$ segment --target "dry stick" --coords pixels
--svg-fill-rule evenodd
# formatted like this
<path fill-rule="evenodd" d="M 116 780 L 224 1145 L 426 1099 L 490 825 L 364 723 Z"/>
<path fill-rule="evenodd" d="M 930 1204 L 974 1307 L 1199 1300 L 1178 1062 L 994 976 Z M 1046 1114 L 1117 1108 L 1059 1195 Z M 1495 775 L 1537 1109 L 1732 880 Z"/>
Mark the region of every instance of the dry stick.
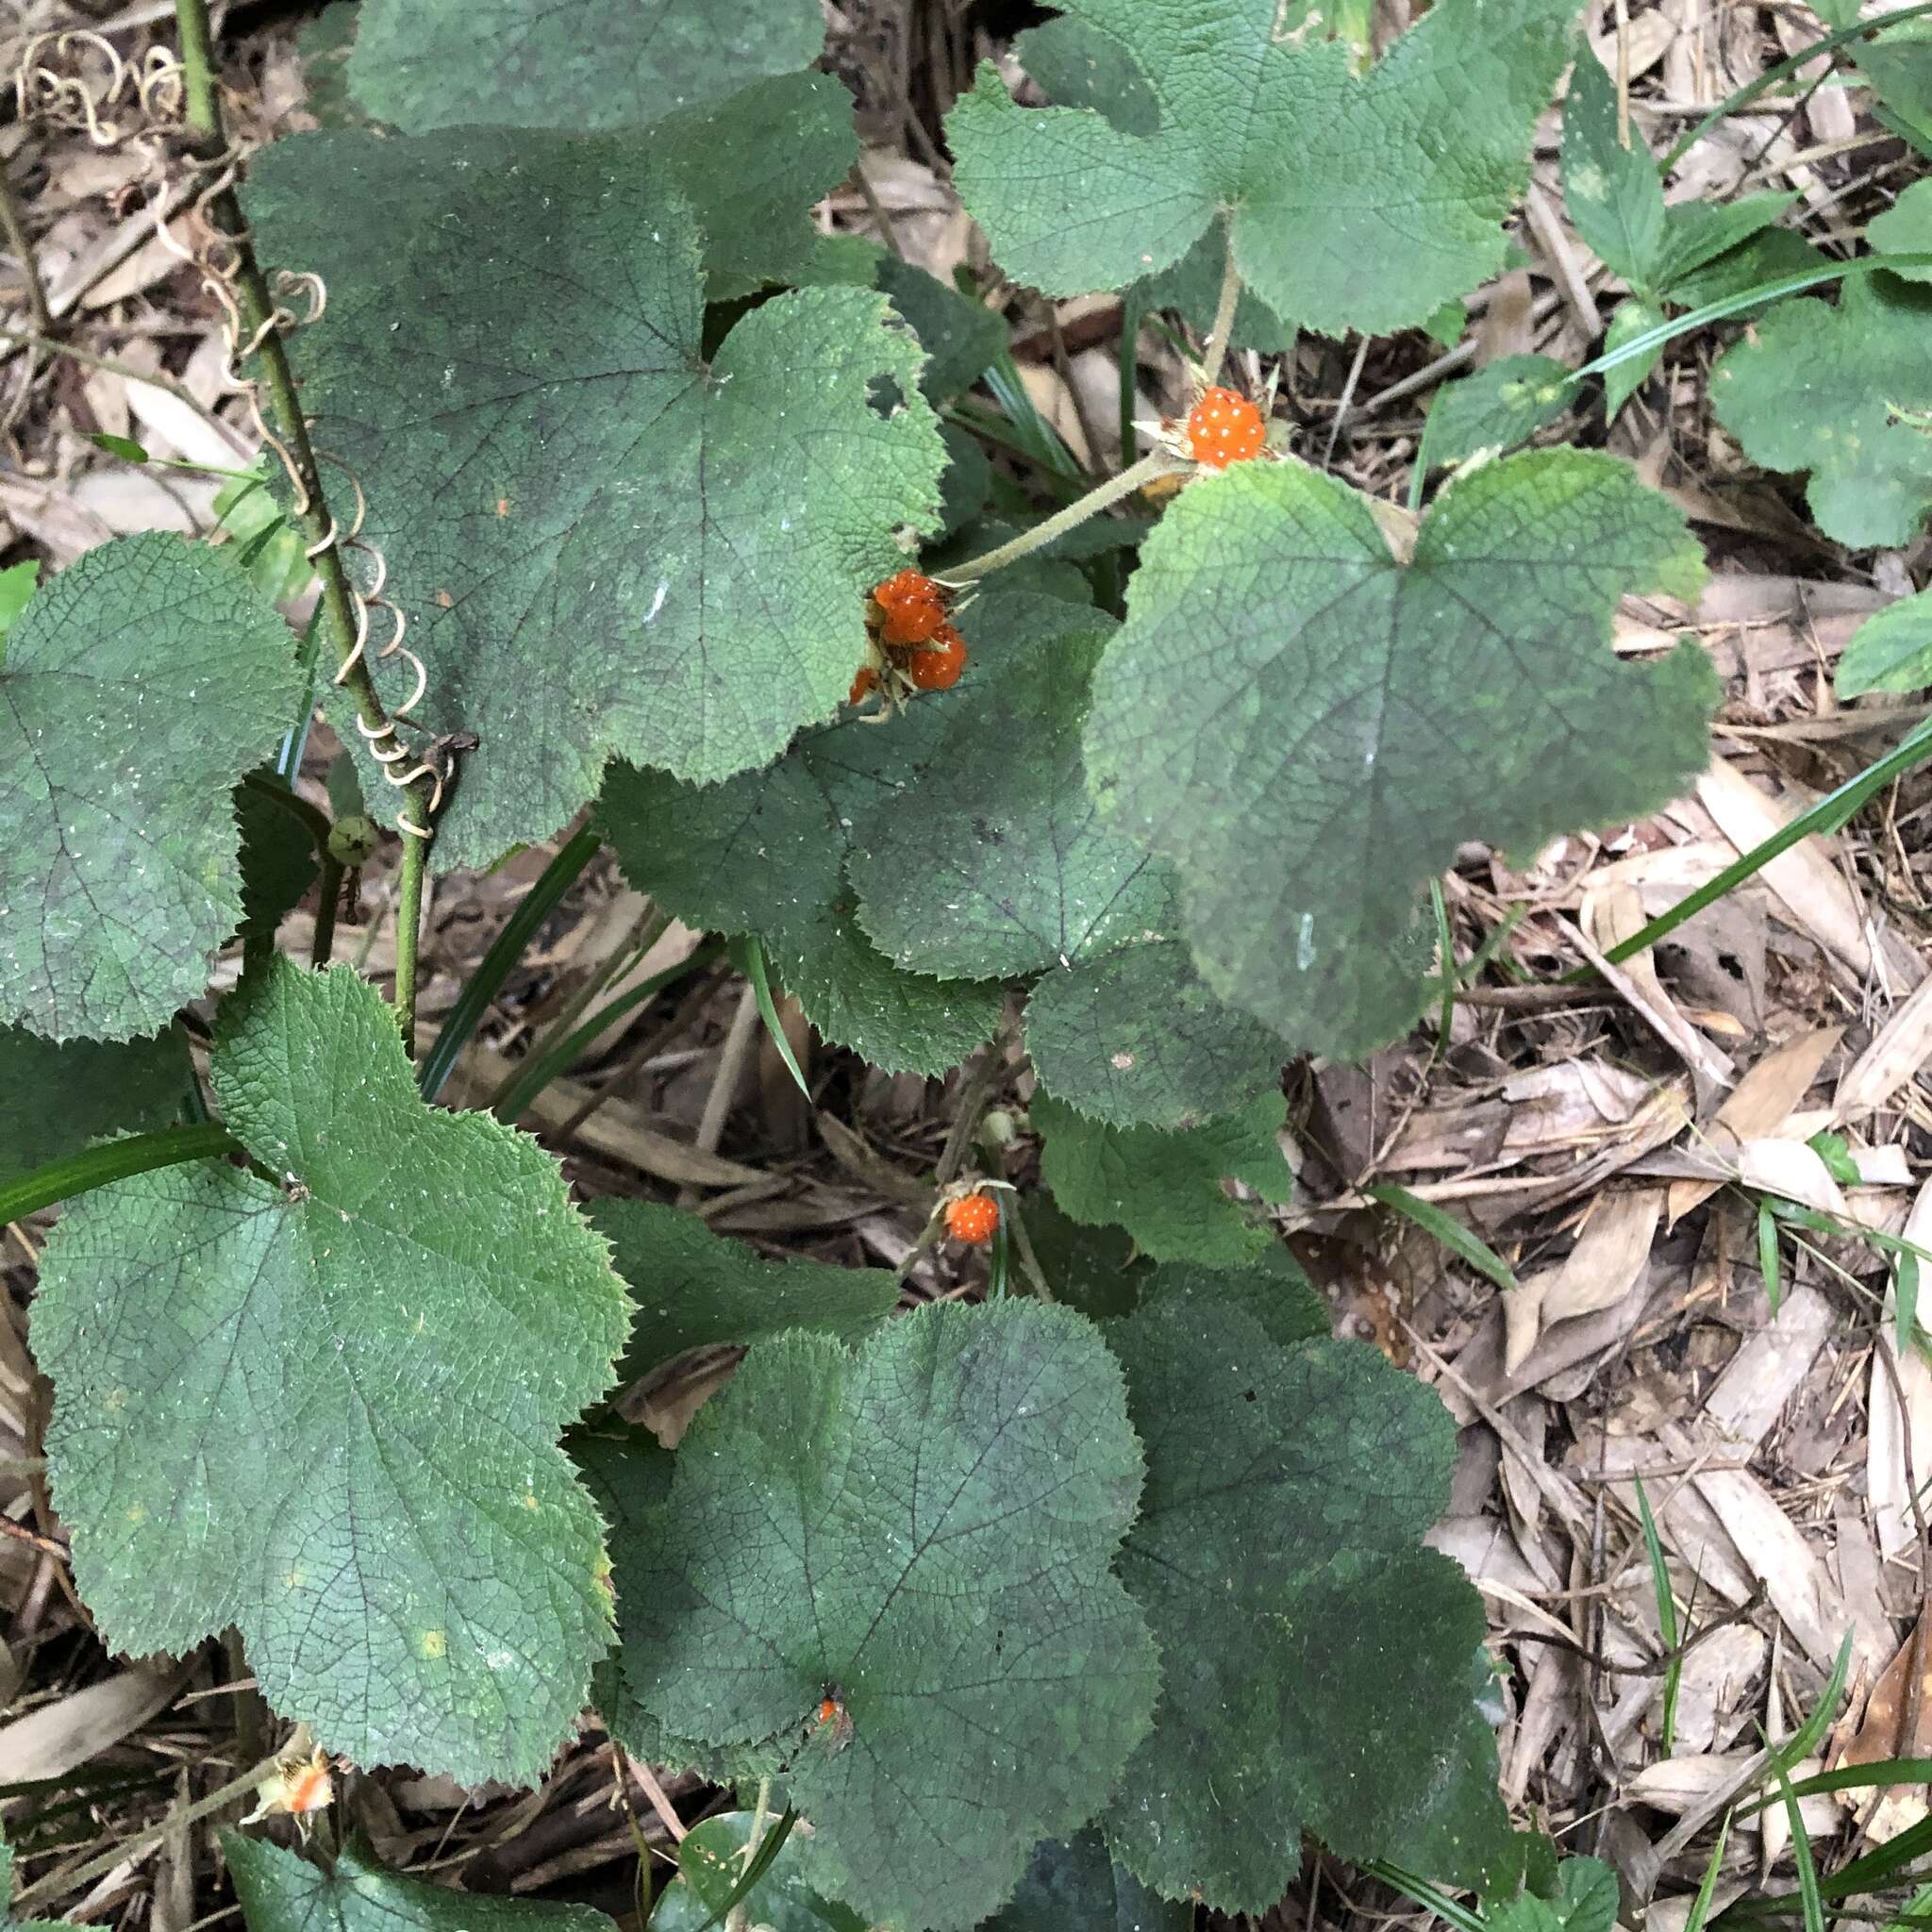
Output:
<path fill-rule="evenodd" d="M 323 604 L 345 669 L 340 680 L 355 703 L 365 735 L 377 741 L 394 728 L 358 646 L 358 624 L 356 593 L 348 576 L 280 329 L 271 322 L 276 310 L 232 186 L 224 186 L 208 201 L 208 219 L 236 253 L 235 295 L 247 341 L 257 341 L 271 413 L 307 505 L 296 519 L 308 537 L 321 585 Z M 175 0 L 190 134 L 193 150 L 206 167 L 227 158 L 206 0 Z M 418 941 L 429 836 L 405 832 L 397 885 L 394 1006 L 405 1051 L 413 1057 Z M 433 831 L 429 812 L 435 790 L 429 778 L 420 777 L 401 789 L 407 803 L 404 818 Z"/>
<path fill-rule="evenodd" d="M 279 1769 L 279 1757 L 269 1757 L 206 1797 L 191 1805 L 174 1808 L 162 1822 L 119 1842 L 112 1849 L 74 1869 L 57 1871 L 17 1893 L 11 1903 L 15 1915 L 46 1898 L 88 1885 L 125 1860 L 159 1842 L 169 1832 L 195 1823 L 251 1791 Z"/>
<path fill-rule="evenodd" d="M 191 392 L 163 375 L 143 372 L 114 359 L 98 355 L 58 338 L 33 331 L 20 330 L 0 323 L 0 342 L 40 349 L 116 376 L 130 384 L 141 384 L 171 396 L 232 441 L 235 433 L 231 425 L 195 398 Z"/>
<path fill-rule="evenodd" d="M 718 1068 L 695 1133 L 694 1145 L 703 1154 L 715 1154 L 738 1087 L 756 1037 L 759 1018 L 756 989 L 747 980 L 720 1052 Z M 679 1206 L 691 1206 L 697 1198 L 698 1190 L 688 1186 L 680 1191 Z"/>
<path fill-rule="evenodd" d="M 21 264 L 28 309 L 35 332 L 42 337 L 51 334 L 54 321 L 25 215 L 4 163 L 0 161 L 0 233 L 4 233 L 8 248 Z"/>

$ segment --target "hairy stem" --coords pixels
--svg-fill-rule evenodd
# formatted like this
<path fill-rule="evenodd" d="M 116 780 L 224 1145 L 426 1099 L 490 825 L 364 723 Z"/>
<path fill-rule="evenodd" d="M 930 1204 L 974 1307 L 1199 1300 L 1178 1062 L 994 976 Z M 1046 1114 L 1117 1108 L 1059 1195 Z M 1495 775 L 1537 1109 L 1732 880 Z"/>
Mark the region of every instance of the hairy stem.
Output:
<path fill-rule="evenodd" d="M 1208 353 L 1204 373 L 1207 386 L 1216 383 L 1225 362 L 1233 323 L 1241 288 L 1241 279 L 1236 263 L 1230 219 L 1226 224 L 1225 253 L 1224 273 L 1211 330 L 1207 344 Z"/>
<path fill-rule="evenodd" d="M 307 505 L 294 519 L 309 541 L 322 592 L 322 606 L 343 666 L 340 680 L 353 700 L 366 736 L 376 740 L 393 728 L 358 646 L 358 602 L 339 543 L 282 335 L 268 325 L 276 310 L 232 186 L 224 186 L 207 202 L 208 218 L 235 250 L 234 295 L 247 341 L 259 334 L 258 357 L 268 412 Z M 175 0 L 185 79 L 188 127 L 194 150 L 206 165 L 223 160 L 225 147 L 207 0 Z M 398 917 L 394 1006 L 406 1050 L 413 1055 L 418 932 L 428 838 L 405 832 L 397 892 Z M 403 788 L 407 817 L 427 828 L 433 786 L 425 776 Z"/>
<path fill-rule="evenodd" d="M 1186 470 L 1189 466 L 1163 450 L 1146 456 L 1117 475 L 1094 488 L 1041 524 L 993 550 L 944 572 L 941 580 L 956 587 L 971 583 L 1038 551 L 1154 479 Z"/>

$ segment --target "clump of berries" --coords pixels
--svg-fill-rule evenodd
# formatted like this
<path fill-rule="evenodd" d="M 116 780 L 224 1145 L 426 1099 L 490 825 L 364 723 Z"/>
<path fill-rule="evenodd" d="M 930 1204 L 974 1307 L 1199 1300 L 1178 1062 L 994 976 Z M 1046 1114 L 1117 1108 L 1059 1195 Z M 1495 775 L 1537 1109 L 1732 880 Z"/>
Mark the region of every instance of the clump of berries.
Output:
<path fill-rule="evenodd" d="M 1000 1224 L 1000 1210 L 996 1199 L 989 1192 L 974 1191 L 946 1202 L 943 1212 L 946 1231 L 949 1238 L 968 1245 L 981 1246 L 990 1243 Z"/>
<path fill-rule="evenodd" d="M 1218 385 L 1205 390 L 1185 421 L 1184 437 L 1190 458 L 1204 467 L 1217 471 L 1261 455 L 1266 445 L 1266 425 L 1261 410 L 1253 401 Z"/>
<path fill-rule="evenodd" d="M 857 705 L 875 691 L 884 696 L 886 716 L 916 691 L 944 691 L 958 684 L 969 659 L 965 641 L 950 618 L 952 591 L 936 580 L 908 568 L 878 584 L 870 595 L 867 620 L 869 657 L 855 677 L 847 702 Z"/>

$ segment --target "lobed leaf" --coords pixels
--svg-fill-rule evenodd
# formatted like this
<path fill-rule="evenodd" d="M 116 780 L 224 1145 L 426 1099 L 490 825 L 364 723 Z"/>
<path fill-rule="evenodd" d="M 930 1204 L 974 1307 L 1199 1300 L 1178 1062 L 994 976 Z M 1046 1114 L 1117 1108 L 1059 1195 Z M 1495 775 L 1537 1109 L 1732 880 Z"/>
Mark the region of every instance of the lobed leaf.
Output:
<path fill-rule="evenodd" d="M 185 1036 L 172 1025 L 154 1037 L 112 1043 L 79 1041 L 58 1044 L 19 1027 L 0 1027 L 0 1177 L 17 1176 L 85 1147 L 91 1141 L 112 1134 L 145 1131 L 167 1124 L 180 1109 L 193 1075 Z"/>
<path fill-rule="evenodd" d="M 228 794 L 279 739 L 300 692 L 292 636 L 225 559 L 160 532 L 113 541 L 89 553 L 33 594 L 0 641 L 0 1024 L 20 1023 L 47 1037 L 121 1040 L 156 1032 L 206 987 L 214 952 L 242 920 L 238 830 Z"/>
<path fill-rule="evenodd" d="M 327 1871 L 277 1845 L 229 1830 L 222 1834 L 223 1852 L 249 1932 L 612 1932 L 612 1921 L 589 1907 L 461 1891 L 387 1871 L 355 1840 L 343 1846 Z"/>
<path fill-rule="evenodd" d="M 465 129 L 404 140 L 339 133 L 277 142 L 256 164 L 249 205 L 269 258 L 322 272 L 332 292 L 327 314 L 297 345 L 306 395 L 328 442 L 370 481 L 368 533 L 391 558 L 390 586 L 429 672 L 424 728 L 477 733 L 435 842 L 439 865 L 487 864 L 513 841 L 548 835 L 590 797 L 613 752 L 705 783 L 771 761 L 800 726 L 833 715 L 862 655 L 865 592 L 904 559 L 893 529 L 936 525 L 944 447 L 918 388 L 921 355 L 878 293 L 823 287 L 775 296 L 741 318 L 708 367 L 700 356 L 702 289 L 694 217 L 663 165 L 625 140 Z M 375 665 L 384 693 L 399 702 L 409 677 L 400 658 Z M 407 331 L 390 325 L 404 311 L 425 318 Z M 342 205 L 367 211 L 345 227 Z"/>
<path fill-rule="evenodd" d="M 898 967 L 932 975 L 1000 977 L 1041 974 L 1028 1006 L 1027 1039 L 1041 1078 L 1053 1092 L 1108 1122 L 1178 1127 L 1238 1105 L 1272 1084 L 1281 1058 L 1279 1042 L 1258 1023 L 1224 1006 L 1201 982 L 1177 940 L 1178 906 L 1172 868 L 1131 844 L 1102 820 L 1087 788 L 1081 741 L 1091 678 L 1113 625 L 1098 613 L 1042 599 L 1008 598 L 970 627 L 990 647 L 979 698 L 945 711 L 912 788 L 857 824 L 847 869 L 864 931 Z"/>
<path fill-rule="evenodd" d="M 824 17 L 813 0 L 581 0 L 563 9 L 546 0 L 365 0 L 348 72 L 350 91 L 365 112 L 412 134 L 456 125 L 502 125 L 576 132 L 639 126 L 685 107 L 732 91 L 759 75 L 787 74 L 811 63 L 824 44 Z"/>
<path fill-rule="evenodd" d="M 1653 808 L 1704 764 L 1717 682 L 1703 653 L 1688 643 L 1659 665 L 1620 664 L 1607 646 L 1617 598 L 1643 587 L 1694 592 L 1702 560 L 1679 513 L 1610 457 L 1552 449 L 1468 470 L 1444 490 L 1406 564 L 1397 561 L 1365 501 L 1333 480 L 1291 463 L 1245 464 L 1190 487 L 1143 545 L 1125 624 L 1098 672 L 1086 740 L 1090 782 L 1108 815 L 1177 862 L 1189 943 L 1210 989 L 1307 1050 L 1355 1057 L 1396 1037 L 1420 1010 L 1431 934 L 1419 895 L 1467 839 L 1531 851 L 1554 835 Z"/>
<path fill-rule="evenodd" d="M 627 1316 L 625 1292 L 546 1154 L 484 1114 L 433 1112 L 420 1100 L 388 1006 L 346 968 L 314 975 L 277 958 L 220 1007 L 209 1076 L 226 1124 L 267 1174 L 213 1162 L 161 1170 L 106 1187 L 71 1206 L 46 1247 L 31 1340 L 56 1391 L 46 1450 L 56 1505 L 72 1529 L 75 1579 L 111 1648 L 181 1652 L 233 1623 L 270 1703 L 361 1764 L 413 1762 L 467 1782 L 535 1779 L 574 1726 L 610 1626 L 600 1523 L 557 1443 L 558 1429 L 608 1388 Z"/>
<path fill-rule="evenodd" d="M 714 1747 L 781 1754 L 784 1795 L 815 1827 L 801 1867 L 806 1882 L 891 1927 L 966 1928 L 1001 1905 L 1040 1839 L 1077 1829 L 1145 1729 L 1158 1668 L 1139 1615 L 1108 1568 L 1139 1493 L 1140 1454 L 1124 1409 L 1118 1369 L 1091 1326 L 1067 1309 L 1008 1300 L 978 1307 L 931 1306 L 885 1325 L 851 1354 L 827 1338 L 798 1333 L 761 1343 L 695 1419 L 676 1457 L 668 1501 L 616 1542 L 625 1679 L 638 1702 L 668 1727 Z M 824 1696 L 841 1700 L 850 1728 L 815 1721 Z"/>
<path fill-rule="evenodd" d="M 1709 395 L 1718 417 L 1753 460 L 1774 470 L 1809 472 L 1807 497 L 1812 516 L 1826 536 L 1854 547 L 1904 544 L 1919 534 L 1932 506 L 1932 291 L 1889 276 L 1873 274 L 1846 280 L 1835 308 L 1812 296 L 1778 303 L 1712 369 Z"/>
<path fill-rule="evenodd" d="M 1230 1267 L 1254 1258 L 1269 1245 L 1269 1232 L 1222 1191 L 1223 1179 L 1238 1178 L 1270 1202 L 1289 1199 L 1293 1178 L 1277 1141 L 1285 1109 L 1278 1091 L 1265 1093 L 1241 1111 L 1187 1130 L 1167 1132 L 1145 1126 L 1116 1128 L 1095 1123 L 1041 1091 L 1030 1106 L 1031 1120 L 1043 1138 L 1041 1175 L 1061 1209 L 1080 1222 L 1124 1226 L 1156 1260 L 1191 1260 Z"/>
<path fill-rule="evenodd" d="M 1147 1447 L 1148 1483 L 1118 1567 L 1162 1645 L 1163 1688 L 1154 1727 L 1140 1747 L 1103 1822 L 1117 1857 L 1141 1879 L 1172 1898 L 1197 1893 L 1220 1910 L 1260 1912 L 1281 1896 L 1300 1869 L 1305 1828 L 1347 1858 L 1391 1857 L 1459 1884 L 1512 1883 L 1521 1863 L 1496 1788 L 1495 1746 L 1468 1696 L 1468 1662 L 1485 1634 L 1481 1604 L 1455 1564 L 1419 1543 L 1446 1499 L 1455 1429 L 1435 1396 L 1360 1343 L 1305 1339 L 1284 1346 L 1215 1289 L 1233 1274 L 1157 1291 L 1105 1331 L 1127 1375 L 1130 1414 Z"/>
<path fill-rule="evenodd" d="M 890 1270 L 834 1266 L 807 1259 L 767 1261 L 746 1243 L 716 1235 L 695 1215 L 643 1200 L 607 1199 L 591 1204 L 588 1219 L 610 1244 L 612 1266 L 630 1287 L 636 1307 L 630 1338 L 619 1374 L 620 1381 L 635 1380 L 675 1356 L 710 1344 L 753 1342 L 790 1329 L 808 1329 L 856 1341 L 891 1311 L 898 1298 L 898 1280 Z"/>
<path fill-rule="evenodd" d="M 1247 286 L 1285 322 L 1331 333 L 1375 333 L 1417 324 L 1494 271 L 1504 258 L 1502 225 L 1525 186 L 1534 124 L 1573 48 L 1571 0 L 1442 0 L 1362 76 L 1346 44 L 1277 34 L 1277 0 L 1224 0 L 1206 11 L 1139 0 L 1071 0 L 1064 12 L 1115 43 L 1141 71 L 1158 118 L 1153 133 L 1131 132 L 1087 108 L 1018 108 L 991 64 L 947 120 L 958 190 L 1009 275 L 1056 296 L 1126 286 L 1176 264 L 1226 211 L 1235 258 Z"/>

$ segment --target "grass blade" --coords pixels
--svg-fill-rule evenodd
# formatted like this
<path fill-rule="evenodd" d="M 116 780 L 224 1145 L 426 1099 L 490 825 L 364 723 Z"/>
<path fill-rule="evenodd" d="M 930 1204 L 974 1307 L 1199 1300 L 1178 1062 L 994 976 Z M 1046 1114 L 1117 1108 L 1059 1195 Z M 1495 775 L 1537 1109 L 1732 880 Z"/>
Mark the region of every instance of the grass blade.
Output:
<path fill-rule="evenodd" d="M 1770 1310 L 1774 1317 L 1778 1311 L 1781 1300 L 1780 1258 L 1778 1241 L 1778 1219 L 1768 1199 L 1758 1204 L 1757 1229 L 1759 1265 Z"/>
<path fill-rule="evenodd" d="M 1771 861 L 1809 836 L 1836 831 L 1886 785 L 1932 758 L 1932 719 L 1914 727 L 1894 750 L 1855 775 L 1698 889 L 1607 952 L 1610 963 L 1621 963 L 1652 944 L 1754 876 Z M 1584 964 L 1560 976 L 1559 984 L 1578 983 L 1594 976 L 1594 968 Z"/>
<path fill-rule="evenodd" d="M 1660 1636 L 1665 1652 L 1675 1652 L 1679 1643 L 1676 1611 L 1665 1557 L 1641 1474 L 1635 1482 L 1641 1523 L 1657 1601 Z M 1674 1657 L 1665 1671 L 1661 1724 L 1662 1753 L 1667 1758 L 1674 1751 L 1676 1710 L 1682 1674 L 1682 1657 Z"/>
<path fill-rule="evenodd" d="M 596 854 L 602 840 L 587 827 L 577 832 L 557 854 L 509 918 L 458 997 L 418 1072 L 418 1085 L 425 1101 L 436 1100 L 459 1057 L 532 937 Z"/>
<path fill-rule="evenodd" d="M 1411 1220 L 1434 1240 L 1501 1288 L 1512 1291 L 1520 1286 L 1510 1268 L 1469 1228 L 1441 1208 L 1394 1184 L 1379 1183 L 1365 1188 L 1364 1194 Z"/>
<path fill-rule="evenodd" d="M 808 1104 L 814 1099 L 777 1013 L 770 984 L 767 964 L 760 941 L 756 935 L 747 935 L 733 942 L 732 953 L 752 987 L 762 1022 L 781 1059 Z"/>
<path fill-rule="evenodd" d="M 221 1124 L 176 1126 L 108 1141 L 42 1166 L 0 1187 L 0 1226 L 9 1224 L 50 1206 L 115 1181 L 162 1167 L 240 1151 L 240 1143 Z"/>

